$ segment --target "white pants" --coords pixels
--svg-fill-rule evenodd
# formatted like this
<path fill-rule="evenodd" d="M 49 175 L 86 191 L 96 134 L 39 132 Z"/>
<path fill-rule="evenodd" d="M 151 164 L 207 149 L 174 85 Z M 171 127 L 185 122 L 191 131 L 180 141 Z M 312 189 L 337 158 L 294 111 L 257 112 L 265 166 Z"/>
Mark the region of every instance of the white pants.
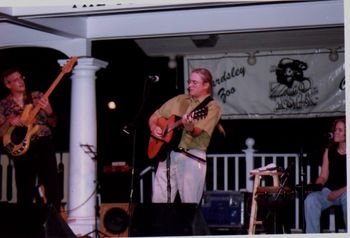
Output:
<path fill-rule="evenodd" d="M 170 202 L 174 202 L 177 191 L 179 191 L 179 193 L 182 203 L 195 203 L 199 204 L 201 200 L 203 192 L 206 173 L 206 163 L 189 157 L 182 153 L 172 151 L 170 155 L 170 186 L 171 184 Z M 164 203 L 168 202 L 167 181 L 167 160 L 159 162 L 153 186 L 153 191 L 152 202 L 157 203 Z M 192 149 L 187 152 L 205 160 L 206 158 L 206 153 L 201 150 Z"/>

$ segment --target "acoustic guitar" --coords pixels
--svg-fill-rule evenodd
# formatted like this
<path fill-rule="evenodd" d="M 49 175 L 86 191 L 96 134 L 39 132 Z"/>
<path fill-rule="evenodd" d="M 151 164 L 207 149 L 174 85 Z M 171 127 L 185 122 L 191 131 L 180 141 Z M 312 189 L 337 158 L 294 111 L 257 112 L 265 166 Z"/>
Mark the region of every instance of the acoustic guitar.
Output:
<path fill-rule="evenodd" d="M 19 156 L 25 154 L 29 147 L 31 138 L 41 127 L 38 125 L 33 126 L 36 116 L 40 110 L 40 105 L 36 105 L 33 109 L 33 104 L 29 104 L 25 106 L 20 118 L 24 125 L 23 127 L 18 127 L 11 125 L 7 130 L 3 137 L 3 145 L 7 152 L 13 156 Z M 75 64 L 77 60 L 77 56 L 74 56 L 63 66 L 60 73 L 43 96 L 48 98 L 49 96 L 58 84 L 65 74 L 70 72 Z"/>
<path fill-rule="evenodd" d="M 167 119 L 162 117 L 158 119 L 157 125 L 162 129 L 163 133 L 164 134 L 160 137 L 153 135 L 150 136 L 148 148 L 148 157 L 151 159 L 155 158 L 160 151 L 165 145 L 169 145 L 174 138 L 174 130 L 180 126 L 182 125 L 182 120 L 177 118 L 179 118 L 179 117 L 175 115 L 173 115 Z M 188 115 L 188 119 L 195 120 L 199 120 L 204 118 L 207 116 L 208 110 L 207 105 L 206 107 L 200 108 L 192 112 Z"/>

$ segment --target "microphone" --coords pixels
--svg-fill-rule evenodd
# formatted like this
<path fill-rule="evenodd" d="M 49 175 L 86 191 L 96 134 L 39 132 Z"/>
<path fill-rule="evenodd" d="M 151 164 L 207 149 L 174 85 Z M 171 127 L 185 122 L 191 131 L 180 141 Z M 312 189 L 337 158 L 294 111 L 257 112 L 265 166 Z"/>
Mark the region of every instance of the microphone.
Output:
<path fill-rule="evenodd" d="M 124 126 L 122 130 L 125 134 L 129 135 L 130 133 L 128 126 L 126 126 L 128 125 Z"/>
<path fill-rule="evenodd" d="M 326 132 L 325 137 L 328 138 L 330 140 L 334 138 L 334 134 L 331 132 L 327 133 Z"/>
<path fill-rule="evenodd" d="M 152 82 L 154 82 L 154 83 L 159 81 L 160 79 L 158 75 L 151 75 L 147 77 L 149 78 L 148 79 Z"/>

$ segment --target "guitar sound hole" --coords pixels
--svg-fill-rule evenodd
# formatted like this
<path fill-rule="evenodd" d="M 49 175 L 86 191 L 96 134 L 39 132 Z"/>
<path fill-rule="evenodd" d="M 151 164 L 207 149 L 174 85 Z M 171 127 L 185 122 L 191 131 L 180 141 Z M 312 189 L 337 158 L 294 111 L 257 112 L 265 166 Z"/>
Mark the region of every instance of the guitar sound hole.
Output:
<path fill-rule="evenodd" d="M 25 138 L 27 131 L 28 128 L 26 127 L 17 127 L 12 131 L 11 138 L 12 143 L 16 144 L 16 145 L 21 143 Z"/>

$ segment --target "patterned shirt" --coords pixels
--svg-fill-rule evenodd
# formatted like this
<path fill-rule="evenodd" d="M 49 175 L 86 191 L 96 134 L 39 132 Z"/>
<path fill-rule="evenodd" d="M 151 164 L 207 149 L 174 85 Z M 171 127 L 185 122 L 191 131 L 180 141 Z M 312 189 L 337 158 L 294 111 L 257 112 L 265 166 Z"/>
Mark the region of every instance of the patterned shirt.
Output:
<path fill-rule="evenodd" d="M 22 107 L 15 102 L 11 94 L 6 97 L 0 101 L 0 127 L 4 125 L 8 118 L 12 117 L 16 117 L 22 115 L 22 114 L 26 108 L 30 107 L 34 108 L 37 104 L 40 99 L 43 95 L 43 93 L 37 91 L 31 92 L 32 101 L 26 94 L 24 97 L 24 106 Z M 32 126 L 39 125 L 40 127 L 39 131 L 31 137 L 32 141 L 40 137 L 47 136 L 51 136 L 52 134 L 50 127 L 56 126 L 56 116 L 53 114 L 49 116 L 44 110 L 40 110 L 37 114 Z"/>

